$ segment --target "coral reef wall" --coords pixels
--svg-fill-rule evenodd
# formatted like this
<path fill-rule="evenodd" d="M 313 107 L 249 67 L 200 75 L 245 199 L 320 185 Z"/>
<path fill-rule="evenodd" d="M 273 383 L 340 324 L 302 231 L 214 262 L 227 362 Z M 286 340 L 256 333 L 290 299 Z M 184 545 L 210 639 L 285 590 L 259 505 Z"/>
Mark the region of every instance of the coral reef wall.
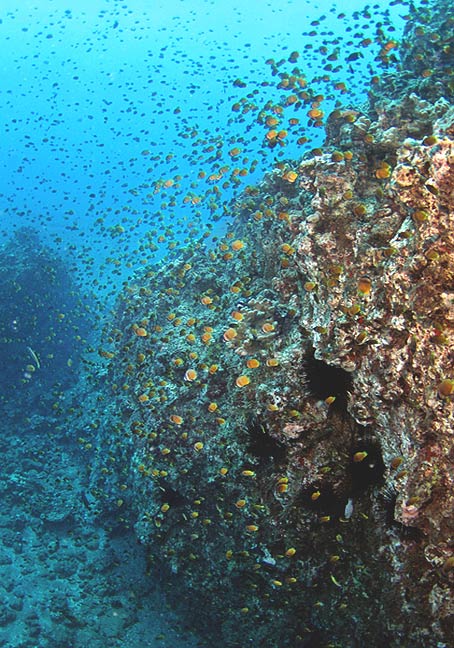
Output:
<path fill-rule="evenodd" d="M 253 644 L 266 647 L 325 646 L 445 646 L 454 644 L 453 448 L 454 204 L 454 107 L 452 103 L 452 9 L 441 2 L 425 25 L 426 9 L 409 20 L 404 40 L 383 49 L 383 60 L 397 50 L 403 67 L 372 80 L 369 106 L 336 109 L 327 120 L 325 146 L 300 160 L 279 163 L 258 186 L 248 188 L 234 209 L 226 236 L 211 250 L 200 243 L 166 265 L 151 269 L 124 290 L 100 354 L 109 360 L 109 379 L 118 409 L 117 427 L 99 467 L 99 490 L 135 512 L 137 537 L 148 547 L 150 570 L 160 574 L 176 604 L 199 631 L 231 648 Z"/>

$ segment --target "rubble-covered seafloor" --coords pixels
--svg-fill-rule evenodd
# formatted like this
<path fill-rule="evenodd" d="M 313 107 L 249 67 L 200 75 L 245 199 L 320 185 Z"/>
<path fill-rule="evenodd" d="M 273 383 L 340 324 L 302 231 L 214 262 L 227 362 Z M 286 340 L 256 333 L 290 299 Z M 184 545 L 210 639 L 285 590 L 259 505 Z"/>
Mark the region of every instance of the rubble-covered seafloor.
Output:
<path fill-rule="evenodd" d="M 407 73 L 390 72 L 374 83 L 366 109 L 338 109 L 328 118 L 326 146 L 300 161 L 280 163 L 257 187 L 249 187 L 232 215 L 231 230 L 213 251 L 197 245 L 163 268 L 151 269 L 126 288 L 100 354 L 111 358 L 108 378 L 119 411 L 113 436 L 100 439 L 105 449 L 93 486 L 134 512 L 138 537 L 148 547 L 151 571 L 159 572 L 174 603 L 199 631 L 231 648 L 249 645 L 272 647 L 333 645 L 446 646 L 454 644 L 454 532 L 453 362 L 454 290 L 454 107 L 451 101 L 452 18 L 447 5 L 439 4 L 429 28 L 411 21 L 400 47 Z M 129 472 L 129 489 L 119 491 Z"/>
<path fill-rule="evenodd" d="M 72 277 L 66 261 L 41 242 L 38 233 L 28 228 L 18 228 L 14 236 L 0 246 L 0 369 L 0 497 L 0 646 L 10 648 L 52 648 L 65 646 L 99 648 L 118 646 L 176 648 L 196 646 L 197 639 L 181 628 L 168 609 L 162 590 L 157 589 L 152 578 L 136 577 L 146 571 L 146 553 L 135 541 L 133 529 L 126 529 L 121 520 L 121 500 L 112 508 L 98 511 L 96 492 L 89 492 L 90 458 L 96 450 L 87 439 L 112 416 L 98 389 L 90 347 L 90 328 L 95 329 L 94 302 L 92 296 L 82 293 Z M 81 348 L 87 351 L 82 365 Z"/>

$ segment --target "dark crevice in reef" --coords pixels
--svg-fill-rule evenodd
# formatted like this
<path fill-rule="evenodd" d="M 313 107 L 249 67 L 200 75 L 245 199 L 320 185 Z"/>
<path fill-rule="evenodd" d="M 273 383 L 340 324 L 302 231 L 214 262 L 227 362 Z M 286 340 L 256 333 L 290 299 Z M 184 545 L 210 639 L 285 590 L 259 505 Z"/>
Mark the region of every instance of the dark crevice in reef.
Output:
<path fill-rule="evenodd" d="M 346 497 L 337 493 L 333 485 L 329 483 L 325 480 L 311 484 L 310 487 L 303 490 L 298 498 L 298 504 L 321 515 L 333 515 L 342 516 L 345 509 Z"/>
<path fill-rule="evenodd" d="M 180 507 L 188 502 L 188 497 L 183 495 L 177 491 L 168 484 L 162 480 L 160 487 L 162 503 L 174 507 Z"/>
<path fill-rule="evenodd" d="M 331 404 L 334 411 L 347 413 L 348 394 L 352 386 L 352 377 L 350 373 L 339 367 L 333 366 L 321 360 L 315 358 L 313 349 L 305 361 L 305 369 L 308 388 L 311 395 L 318 400 L 335 399 Z"/>
<path fill-rule="evenodd" d="M 353 446 L 351 450 L 351 457 L 348 469 L 352 485 L 352 494 L 358 495 L 366 490 L 370 487 L 382 485 L 384 480 L 385 468 L 379 443 L 375 440 L 365 440 L 362 441 L 358 440 Z"/>
<path fill-rule="evenodd" d="M 272 436 L 268 430 L 265 422 L 260 421 L 258 417 L 249 417 L 246 424 L 247 440 L 247 449 L 250 454 L 259 459 L 265 460 L 270 459 L 277 463 L 282 462 L 286 456 L 286 450 L 285 446 Z"/>

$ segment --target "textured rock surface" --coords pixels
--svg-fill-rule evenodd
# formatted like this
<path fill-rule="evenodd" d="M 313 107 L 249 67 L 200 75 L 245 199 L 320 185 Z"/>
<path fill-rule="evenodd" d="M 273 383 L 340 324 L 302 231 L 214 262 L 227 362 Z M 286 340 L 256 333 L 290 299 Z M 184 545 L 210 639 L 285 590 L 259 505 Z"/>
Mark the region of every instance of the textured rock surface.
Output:
<path fill-rule="evenodd" d="M 283 162 L 256 187 L 249 187 L 232 216 L 231 230 L 215 250 L 192 249 L 171 265 L 153 270 L 127 288 L 108 339 L 114 355 L 109 372 L 119 411 L 118 434 L 110 449 L 113 463 L 131 466 L 132 488 L 124 501 L 136 511 L 138 537 L 149 547 L 150 560 L 181 601 L 181 587 L 187 592 L 184 613 L 195 627 L 230 647 L 253 644 L 262 646 L 335 645 L 444 646 L 454 643 L 453 451 L 454 201 L 454 109 L 450 103 L 452 76 L 444 59 L 452 23 L 447 6 L 432 18 L 431 28 L 440 27 L 437 40 L 410 21 L 403 47 L 404 75 L 389 74 L 374 84 L 368 112 L 338 109 L 328 118 L 325 148 L 299 162 Z M 426 74 L 412 50 L 428 46 L 437 92 L 427 92 Z M 113 466 L 108 467 L 99 487 L 115 494 Z"/>

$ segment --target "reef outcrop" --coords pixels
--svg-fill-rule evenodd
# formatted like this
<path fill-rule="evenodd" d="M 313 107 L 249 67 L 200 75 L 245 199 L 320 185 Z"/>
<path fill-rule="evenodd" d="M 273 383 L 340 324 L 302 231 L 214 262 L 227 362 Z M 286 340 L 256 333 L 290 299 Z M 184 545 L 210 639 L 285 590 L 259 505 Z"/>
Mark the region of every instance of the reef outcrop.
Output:
<path fill-rule="evenodd" d="M 453 443 L 454 372 L 453 365 L 454 287 L 454 110 L 446 52 L 452 52 L 448 6 L 433 14 L 430 33 L 415 13 L 409 24 L 400 52 L 404 73 L 390 72 L 373 82 L 368 110 L 336 109 L 327 120 L 325 147 L 298 161 L 281 162 L 258 186 L 248 188 L 232 213 L 230 230 L 214 250 L 199 244 L 168 264 L 150 270 L 125 289 L 101 354 L 110 359 L 109 375 L 120 418 L 109 449 L 112 462 L 99 473 L 100 488 L 115 500 L 129 470 L 129 486 L 120 496 L 135 515 L 137 536 L 149 549 L 150 568 L 159 572 L 176 604 L 195 629 L 231 648 L 253 644 L 266 647 L 383 645 L 432 647 L 454 644 Z M 428 50 L 437 92 L 427 91 L 428 70 L 408 46 Z"/>

